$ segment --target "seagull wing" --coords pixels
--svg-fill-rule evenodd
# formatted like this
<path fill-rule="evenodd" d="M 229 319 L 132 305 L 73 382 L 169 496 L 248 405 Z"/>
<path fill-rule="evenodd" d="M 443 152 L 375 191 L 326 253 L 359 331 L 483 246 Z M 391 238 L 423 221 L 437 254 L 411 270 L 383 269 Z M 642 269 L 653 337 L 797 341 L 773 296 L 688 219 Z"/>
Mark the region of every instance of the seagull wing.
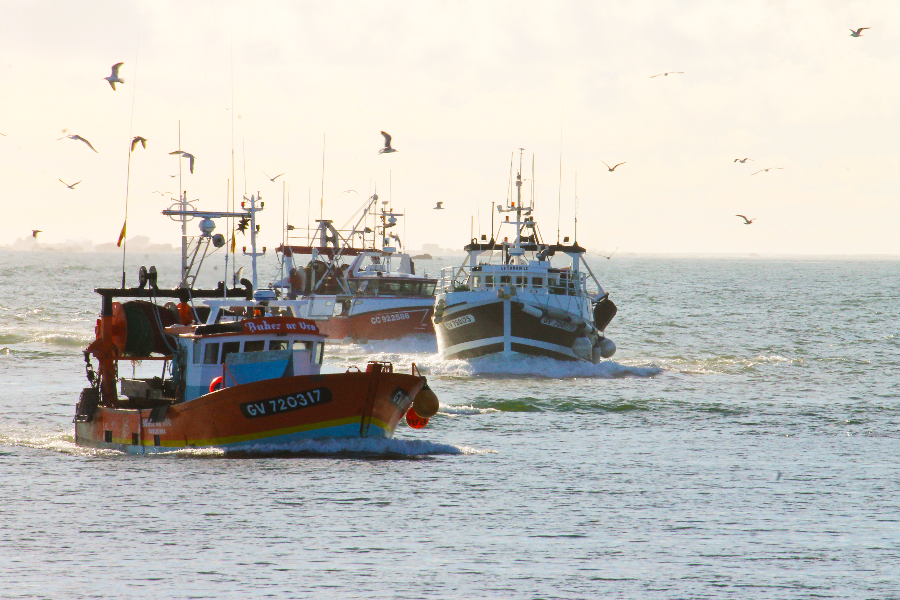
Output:
<path fill-rule="evenodd" d="M 606 163 L 604 162 L 606 161 L 601 160 L 602 163 L 606 166 L 607 166 L 608 169 L 610 169 L 609 165 Z"/>
<path fill-rule="evenodd" d="M 767 170 L 768 169 L 765 169 L 761 170 L 751 174 L 752 175 L 754 175 L 762 172 Z"/>
<path fill-rule="evenodd" d="M 627 163 L 623 162 L 618 164 L 611 168 L 613 169 L 611 170 L 616 170 L 614 169 L 621 165 L 625 164 Z"/>
<path fill-rule="evenodd" d="M 66 182 L 61 179 L 58 180 L 62 182 L 63 183 L 68 187 L 70 185 L 66 183 Z"/>
<path fill-rule="evenodd" d="M 119 63 L 114 64 L 111 69 L 111 78 L 118 79 L 119 75 L 118 76 L 119 68 L 124 64 L 123 62 L 119 62 Z"/>
<path fill-rule="evenodd" d="M 87 145 L 89 147 L 96 153 L 98 152 L 96 150 L 88 140 L 84 138 L 79 135 L 73 135 L 75 136 L 70 136 L 71 138 L 76 140 L 81 141 Z"/>
<path fill-rule="evenodd" d="M 742 215 L 735 215 L 737 216 L 743 219 L 744 219 L 745 222 L 749 223 L 750 221 L 746 216 Z"/>
<path fill-rule="evenodd" d="M 285 174 L 283 173 L 276 176 L 270 179 L 273 181 L 279 177 L 280 177 Z"/>
<path fill-rule="evenodd" d="M 190 171 L 193 175 L 194 169 L 195 157 L 191 154 L 184 152 L 183 155 L 184 157 L 189 158 L 190 162 L 189 167 L 190 167 Z"/>
<path fill-rule="evenodd" d="M 74 187 L 83 181 L 84 180 L 79 180 L 79 181 L 75 183 L 70 186 L 69 187 L 73 189 Z"/>
<path fill-rule="evenodd" d="M 392 136 L 386 132 L 381 130 L 381 134 L 384 136 L 385 140 L 385 148 L 389 149 L 391 148 L 391 144 Z"/>
<path fill-rule="evenodd" d="M 179 151 L 174 151 L 169 153 L 169 155 L 182 155 L 183 153 L 183 151 L 177 150 Z"/>

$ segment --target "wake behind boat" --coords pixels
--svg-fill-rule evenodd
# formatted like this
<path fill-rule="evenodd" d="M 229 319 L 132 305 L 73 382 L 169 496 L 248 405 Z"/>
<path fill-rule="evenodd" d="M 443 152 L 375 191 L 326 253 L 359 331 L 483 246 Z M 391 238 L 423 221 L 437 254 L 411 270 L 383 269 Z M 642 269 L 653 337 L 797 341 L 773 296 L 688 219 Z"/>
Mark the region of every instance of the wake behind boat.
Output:
<path fill-rule="evenodd" d="M 520 168 L 516 178 L 517 198 L 497 207 L 499 214 L 507 213 L 500 230 L 510 233 L 497 243 L 493 238 L 484 244 L 474 240 L 466 246 L 467 256 L 462 266 L 443 268 L 437 290 L 434 321 L 439 350 L 445 358 L 469 358 L 498 353 L 509 355 L 516 352 L 568 360 L 598 362 L 615 354 L 615 345 L 603 332 L 618 310 L 583 259 L 585 250 L 577 244 L 544 244 L 537 223 L 532 215 L 533 206 L 522 206 L 521 153 Z"/>

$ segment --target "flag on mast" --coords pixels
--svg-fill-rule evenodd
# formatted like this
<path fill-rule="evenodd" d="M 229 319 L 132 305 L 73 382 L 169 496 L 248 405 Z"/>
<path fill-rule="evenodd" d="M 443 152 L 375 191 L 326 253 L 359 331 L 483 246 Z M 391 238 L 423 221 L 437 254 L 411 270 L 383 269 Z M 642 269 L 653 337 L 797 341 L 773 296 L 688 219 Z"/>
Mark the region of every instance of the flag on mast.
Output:
<path fill-rule="evenodd" d="M 126 230 L 127 218 L 126 220 L 123 224 L 117 243 L 117 247 L 121 247 L 122 242 L 126 236 Z"/>
<path fill-rule="evenodd" d="M 231 244 L 230 252 L 233 254 L 235 253 L 236 243 L 236 239 L 233 231 L 232 233 Z"/>

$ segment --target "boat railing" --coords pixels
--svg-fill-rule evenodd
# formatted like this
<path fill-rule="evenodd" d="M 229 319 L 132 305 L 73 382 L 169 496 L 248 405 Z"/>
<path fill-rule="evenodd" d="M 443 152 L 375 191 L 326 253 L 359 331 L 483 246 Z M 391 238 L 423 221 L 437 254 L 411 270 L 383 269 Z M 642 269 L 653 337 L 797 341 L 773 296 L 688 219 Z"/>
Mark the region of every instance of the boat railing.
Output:
<path fill-rule="evenodd" d="M 467 283 L 471 272 L 471 268 L 467 266 L 454 266 L 441 268 L 440 277 L 438 281 L 437 290 L 444 293 L 458 291 L 466 291 L 469 289 Z"/>

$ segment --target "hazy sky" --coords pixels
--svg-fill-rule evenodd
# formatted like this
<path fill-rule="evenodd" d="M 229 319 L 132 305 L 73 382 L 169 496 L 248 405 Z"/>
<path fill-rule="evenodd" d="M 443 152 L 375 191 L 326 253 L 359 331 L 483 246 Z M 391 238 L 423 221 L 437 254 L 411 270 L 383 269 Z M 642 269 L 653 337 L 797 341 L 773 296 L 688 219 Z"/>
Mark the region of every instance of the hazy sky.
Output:
<path fill-rule="evenodd" d="M 468 241 L 472 215 L 484 234 L 490 229 L 490 202 L 505 200 L 511 151 L 526 147 L 526 178 L 535 153 L 536 215 L 546 239 L 555 240 L 562 154 L 561 231 L 572 236 L 576 171 L 579 197 L 578 241 L 587 248 L 639 252 L 900 253 L 900 2 L 494 2 L 489 0 L 444 2 L 82 2 L 0 1 L 0 156 L 0 179 L 4 206 L 0 244 L 7 244 L 37 228 L 46 243 L 87 238 L 99 243 L 115 241 L 123 220 L 130 135 L 146 136 L 149 147 L 132 154 L 128 235 L 149 235 L 154 242 L 178 242 L 178 226 L 158 214 L 171 203 L 153 191 L 177 192 L 177 158 L 179 119 L 182 148 L 197 156 L 195 174 L 184 176 L 185 188 L 201 208 L 224 210 L 234 148 L 237 191 L 261 192 L 268 208 L 261 218 L 263 243 L 273 248 L 281 237 L 282 180 L 291 188 L 290 223 L 305 227 L 309 195 L 317 216 L 325 135 L 325 215 L 342 225 L 360 203 L 350 188 L 366 196 L 376 185 L 380 196 L 407 211 L 406 244 L 413 249 L 430 242 L 459 248 Z M 120 60 L 125 83 L 114 93 L 103 79 Z M 379 156 L 382 128 L 393 135 L 397 153 Z M 73 140 L 57 141 L 64 131 L 90 139 L 100 154 Z M 737 212 L 758 219 L 751 227 L 742 225 Z M 609 174 L 601 161 L 627 163 Z M 872 27 L 856 39 L 848 34 L 857 27 Z M 261 172 L 286 174 L 272 184 Z M 664 71 L 684 71 L 683 75 L 649 78 Z M 59 180 L 84 182 L 69 191 Z M 750 176 L 765 166 L 784 169 Z M 440 200 L 448 210 L 431 210 Z"/>

